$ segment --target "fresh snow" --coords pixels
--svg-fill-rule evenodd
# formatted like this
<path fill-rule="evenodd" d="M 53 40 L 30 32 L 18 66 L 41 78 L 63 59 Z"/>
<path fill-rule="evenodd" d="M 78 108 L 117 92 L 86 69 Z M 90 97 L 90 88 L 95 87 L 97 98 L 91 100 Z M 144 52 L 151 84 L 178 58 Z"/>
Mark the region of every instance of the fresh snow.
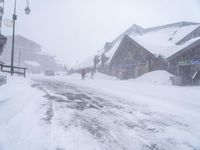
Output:
<path fill-rule="evenodd" d="M 114 55 L 121 42 L 119 39 L 116 43 L 115 42 L 113 46 L 106 54 L 106 56 L 110 59 L 105 63 L 109 63 L 111 60 L 111 59 Z"/>
<path fill-rule="evenodd" d="M 200 26 L 196 25 L 189 25 L 191 26 L 182 27 L 177 29 L 175 28 L 166 28 L 161 30 L 149 32 L 146 33 L 141 36 L 131 36 L 131 38 L 137 42 L 153 54 L 157 55 L 161 55 L 165 57 L 165 58 L 169 57 L 187 46 L 196 41 L 200 39 L 200 37 L 199 37 L 192 39 L 185 43 L 181 45 L 176 45 L 176 43 L 186 36 L 188 34 L 198 27 Z M 171 41 L 170 39 L 171 37 Z"/>
<path fill-rule="evenodd" d="M 199 24 L 195 24 L 184 26 L 180 26 L 180 24 L 177 24 L 177 25 L 166 27 L 160 29 L 154 30 L 143 29 L 143 33 L 139 27 L 131 27 L 128 31 L 121 35 L 127 35 L 130 37 L 146 49 L 156 56 L 161 55 L 166 58 L 167 58 L 184 48 L 196 41 L 200 39 L 200 37 L 194 38 L 181 45 L 176 45 L 177 41 L 178 42 L 190 33 L 200 26 Z M 106 62 L 108 63 L 110 62 L 123 38 L 123 36 L 119 36 L 118 38 L 113 41 L 113 47 L 107 52 L 104 54 L 110 59 Z M 138 33 L 137 30 L 139 30 L 141 34 Z"/>
<path fill-rule="evenodd" d="M 178 28 L 173 30 L 175 31 L 171 30 L 174 31 L 170 33 L 169 31 L 170 35 L 171 34 L 172 41 L 173 43 L 177 43 L 178 42 L 182 39 L 187 35 L 193 31 L 197 28 L 200 27 L 200 25 L 190 25 L 192 26 L 176 27 Z"/>
<path fill-rule="evenodd" d="M 181 45 L 176 45 L 176 43 L 182 39 L 187 35 L 193 31 L 200 26 L 200 25 L 191 25 L 180 27 L 178 25 L 176 26 L 172 26 L 156 30 L 145 32 L 142 34 L 137 34 L 135 33 L 135 29 L 131 32 L 127 33 L 127 35 L 137 42 L 142 46 L 153 54 L 158 55 L 156 56 L 161 55 L 166 58 L 169 57 L 187 46 L 200 39 L 200 37 L 194 38 Z M 111 60 L 121 41 L 123 37 L 119 38 L 114 44 L 114 46 L 105 54 L 110 58 L 109 61 Z"/>
<path fill-rule="evenodd" d="M 33 61 L 24 61 L 24 63 L 32 66 L 37 67 L 41 65 L 37 62 Z"/>
<path fill-rule="evenodd" d="M 8 77 L 8 83 L 4 85 L 0 86 L 0 150 L 27 150 L 25 149 L 34 150 L 45 149 L 47 142 L 46 143 L 47 138 L 45 134 L 45 127 L 41 123 L 40 118 L 41 120 L 41 114 L 42 112 L 40 108 L 42 103 L 42 92 L 36 89 L 30 88 L 30 80 L 25 80 L 21 77 L 17 77 L 11 78 Z"/>
<path fill-rule="evenodd" d="M 166 85 L 172 85 L 172 83 L 170 79 L 170 77 L 174 76 L 166 71 L 161 70 L 159 71 L 154 71 L 147 73 L 143 75 L 138 78 L 136 78 L 134 82 L 136 82 L 140 84 L 142 83 L 145 84 L 151 84 Z"/>
<path fill-rule="evenodd" d="M 126 80 L 119 80 L 113 77 L 98 73 L 95 74 L 94 79 L 90 79 L 90 73 L 87 74 L 86 80 L 81 80 L 80 74 L 75 74 L 68 76 L 62 76 L 48 77 L 36 75 L 30 76 L 26 79 L 15 76 L 12 78 L 8 76 L 8 84 L 0 86 L 0 150 L 36 150 L 42 150 L 46 149 L 51 150 L 79 150 L 83 149 L 88 150 L 112 150 L 122 149 L 126 150 L 139 149 L 145 150 L 156 149 L 182 149 L 187 150 L 200 149 L 200 103 L 199 99 L 200 95 L 198 86 L 190 87 L 183 87 L 173 86 L 169 78 L 172 74 L 161 70 L 148 73 L 136 79 Z M 71 100 L 74 94 L 75 99 Z"/>

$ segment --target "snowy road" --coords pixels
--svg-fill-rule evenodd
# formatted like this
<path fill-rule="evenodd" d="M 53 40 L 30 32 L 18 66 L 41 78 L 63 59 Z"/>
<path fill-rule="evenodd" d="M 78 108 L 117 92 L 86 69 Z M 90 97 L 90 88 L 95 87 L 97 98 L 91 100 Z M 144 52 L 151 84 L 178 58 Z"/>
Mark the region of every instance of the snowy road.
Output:
<path fill-rule="evenodd" d="M 180 117 L 169 113 L 158 113 L 151 110 L 147 105 L 143 105 L 128 101 L 114 96 L 106 95 L 103 93 L 87 88 L 77 86 L 69 83 L 53 80 L 34 80 L 32 87 L 38 88 L 44 92 L 45 100 L 41 106 L 45 113 L 41 116 L 41 120 L 44 124 L 47 130 L 49 141 L 50 139 L 50 145 L 45 149 L 50 150 L 50 149 L 61 150 L 81 149 L 94 150 L 131 150 L 135 149 L 146 150 L 169 150 L 185 149 L 198 150 L 200 149 L 198 141 L 189 130 L 190 126 Z"/>

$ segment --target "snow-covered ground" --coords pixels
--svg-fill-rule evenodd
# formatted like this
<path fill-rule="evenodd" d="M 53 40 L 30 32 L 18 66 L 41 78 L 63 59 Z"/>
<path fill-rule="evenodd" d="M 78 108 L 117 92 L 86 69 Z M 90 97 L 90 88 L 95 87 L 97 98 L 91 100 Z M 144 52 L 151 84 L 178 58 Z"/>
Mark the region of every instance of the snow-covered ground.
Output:
<path fill-rule="evenodd" d="M 98 73 L 91 80 L 89 73 L 86 80 L 81 80 L 80 74 L 76 74 L 69 76 L 57 76 L 53 77 L 35 76 L 30 76 L 26 79 L 19 77 L 8 78 L 8 84 L 0 86 L 0 150 L 36 150 L 72 150 L 85 149 L 89 150 L 120 149 L 128 150 L 139 149 L 145 150 L 158 149 L 171 149 L 175 150 L 180 149 L 186 150 L 191 149 L 200 150 L 200 92 L 199 94 L 200 87 L 196 86 L 192 87 L 184 87 L 172 86 L 169 77 L 172 75 L 164 71 L 156 71 L 144 75 L 134 80 L 119 80 L 115 78 Z"/>
<path fill-rule="evenodd" d="M 110 95 L 112 95 L 128 100 L 126 101 L 131 101 L 147 105 L 153 110 L 154 110 L 166 113 L 170 113 L 175 115 L 179 113 L 181 117 L 186 118 L 191 125 L 198 126 L 200 125 L 200 117 L 199 113 L 200 103 L 199 97 L 200 99 L 200 87 L 196 86 L 192 87 L 187 87 L 173 86 L 169 78 L 172 75 L 165 71 L 156 71 L 144 75 L 136 79 L 126 80 L 118 80 L 113 77 L 108 76 L 101 74 L 97 74 L 94 80 L 90 80 L 88 73 L 88 78 L 84 81 L 80 81 L 80 75 L 78 74 L 74 75 L 70 77 L 64 77 L 64 79 L 60 79 L 77 85 L 94 89 Z M 200 131 L 199 134 L 200 136 Z M 200 139 L 199 142 L 200 144 Z"/>
<path fill-rule="evenodd" d="M 42 99 L 43 93 L 37 89 L 32 88 L 30 83 L 31 83 L 30 79 L 23 80 L 23 77 L 16 77 L 12 78 L 8 77 L 8 84 L 0 86 L 0 150 L 23 150 L 27 149 L 31 150 L 42 149 L 47 145 L 45 141 L 46 139 L 45 131 L 41 124 L 40 120 L 42 111 L 40 108 L 42 103 Z"/>

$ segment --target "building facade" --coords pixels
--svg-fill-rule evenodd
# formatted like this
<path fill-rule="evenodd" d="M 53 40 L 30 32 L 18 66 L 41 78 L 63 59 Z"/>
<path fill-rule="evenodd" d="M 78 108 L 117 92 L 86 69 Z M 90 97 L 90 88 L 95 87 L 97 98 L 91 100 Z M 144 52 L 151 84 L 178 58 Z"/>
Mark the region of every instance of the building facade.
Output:
<path fill-rule="evenodd" d="M 185 48 L 176 53 L 170 57 L 168 59 L 168 71 L 176 75 L 181 77 L 183 81 L 183 84 L 189 84 L 199 79 L 195 77 L 195 73 L 197 75 L 200 70 L 200 40 L 197 40 L 197 41 L 193 43 Z"/>
<path fill-rule="evenodd" d="M 116 51 L 111 60 L 109 66 L 110 74 L 112 75 L 120 78 L 123 79 L 135 78 L 156 68 L 155 64 L 157 63 L 158 59 L 152 54 L 139 44 L 130 38 L 129 36 L 125 35 L 119 46 Z"/>

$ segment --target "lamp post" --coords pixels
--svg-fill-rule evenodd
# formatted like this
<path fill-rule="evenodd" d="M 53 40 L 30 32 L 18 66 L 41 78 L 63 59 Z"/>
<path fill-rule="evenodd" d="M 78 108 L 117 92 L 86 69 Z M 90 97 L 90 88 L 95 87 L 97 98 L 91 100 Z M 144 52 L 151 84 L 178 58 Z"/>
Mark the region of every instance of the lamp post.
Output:
<path fill-rule="evenodd" d="M 26 0 L 27 4 L 27 7 L 25 8 L 25 12 L 28 16 L 29 15 L 31 11 L 29 7 L 29 2 L 30 1 Z"/>
<path fill-rule="evenodd" d="M 11 60 L 11 75 L 15 74 L 14 73 L 14 57 L 15 43 L 15 23 L 17 19 L 16 10 L 17 4 L 17 0 L 15 0 L 14 5 L 14 12 L 12 17 L 13 23 L 13 28 L 12 41 L 12 45 Z M 30 10 L 28 0 L 26 0 L 27 4 L 27 7 L 25 8 L 25 12 L 27 15 L 30 14 Z"/>
<path fill-rule="evenodd" d="M 4 0 L 1 0 L 0 3 L 0 33 L 1 35 L 1 30 L 3 18 L 4 10 Z"/>

